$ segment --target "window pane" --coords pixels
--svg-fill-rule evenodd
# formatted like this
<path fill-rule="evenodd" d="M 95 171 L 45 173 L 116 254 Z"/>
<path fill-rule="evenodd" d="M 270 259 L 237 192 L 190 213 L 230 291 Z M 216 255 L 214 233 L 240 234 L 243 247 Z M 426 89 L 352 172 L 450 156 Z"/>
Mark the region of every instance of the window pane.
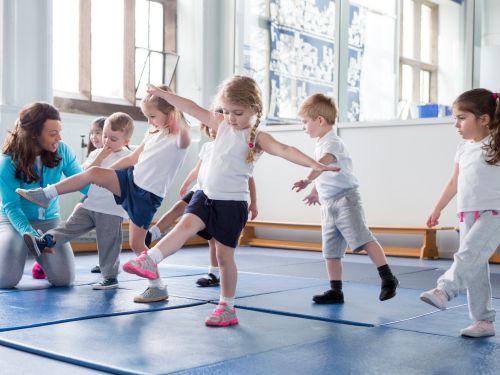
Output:
<path fill-rule="evenodd" d="M 429 103 L 430 101 L 430 82 L 431 76 L 430 72 L 423 70 L 424 71 L 420 71 L 420 102 L 423 103 Z"/>
<path fill-rule="evenodd" d="M 163 72 L 164 62 L 164 58 L 162 53 L 152 52 L 150 57 L 151 61 L 150 70 L 150 82 L 154 84 L 161 84 L 165 83 L 164 81 Z"/>
<path fill-rule="evenodd" d="M 432 9 L 428 6 L 422 4 L 421 11 L 421 53 L 420 60 L 426 62 L 431 62 L 431 17 Z"/>
<path fill-rule="evenodd" d="M 150 49 L 158 51 L 163 51 L 164 39 L 164 16 L 163 5 L 159 3 L 154 2 L 150 2 L 150 16 L 149 35 Z"/>
<path fill-rule="evenodd" d="M 92 95 L 97 96 L 114 97 L 123 98 L 123 84 L 124 36 L 124 4 L 122 0 L 93 0 L 91 4 L 91 33 L 92 37 L 91 60 Z"/>
<path fill-rule="evenodd" d="M 53 0 L 53 86 L 54 90 L 77 93 L 79 90 L 79 0 Z"/>
<path fill-rule="evenodd" d="M 407 102 L 408 103 L 412 103 L 413 101 L 413 70 L 411 66 L 407 65 L 402 65 L 402 74 L 401 78 L 402 92 L 402 100 Z"/>
<path fill-rule="evenodd" d="M 137 48 L 135 58 L 135 67 L 136 89 L 136 98 L 142 98 L 146 90 L 146 85 L 149 81 L 149 67 L 148 50 L 144 49 Z"/>
<path fill-rule="evenodd" d="M 404 57 L 413 58 L 414 56 L 414 10 L 413 8 L 414 4 L 412 0 L 403 0 L 403 11 L 402 28 L 403 32 L 402 39 L 402 54 Z"/>
<path fill-rule="evenodd" d="M 149 6 L 150 2 L 146 0 L 138 0 L 134 3 L 136 4 L 135 15 L 135 39 L 136 47 L 148 48 L 149 41 L 148 38 L 148 26 L 149 20 L 148 16 L 149 12 Z"/>

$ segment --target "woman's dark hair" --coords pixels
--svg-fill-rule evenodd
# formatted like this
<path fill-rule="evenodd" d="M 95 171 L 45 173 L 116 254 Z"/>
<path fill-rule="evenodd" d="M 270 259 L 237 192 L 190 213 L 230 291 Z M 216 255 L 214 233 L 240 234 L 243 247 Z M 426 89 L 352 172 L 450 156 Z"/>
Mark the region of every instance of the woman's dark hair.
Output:
<path fill-rule="evenodd" d="M 3 153 L 10 156 L 16 168 L 15 177 L 19 180 L 29 183 L 39 181 L 41 177 L 34 167 L 35 161 L 39 148 L 33 146 L 38 143 L 38 138 L 42 133 L 46 120 L 61 120 L 59 112 L 55 107 L 48 103 L 42 102 L 34 102 L 27 105 L 20 110 L 13 129 L 9 130 L 7 137 L 2 148 Z M 42 165 L 52 168 L 60 164 L 61 158 L 57 152 L 51 152 L 43 149 L 40 154 Z"/>

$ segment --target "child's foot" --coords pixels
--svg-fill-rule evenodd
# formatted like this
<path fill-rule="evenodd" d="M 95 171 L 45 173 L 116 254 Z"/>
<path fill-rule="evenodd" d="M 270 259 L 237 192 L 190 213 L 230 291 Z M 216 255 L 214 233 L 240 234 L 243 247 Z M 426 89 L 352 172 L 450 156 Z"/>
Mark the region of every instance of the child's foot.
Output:
<path fill-rule="evenodd" d="M 395 276 L 391 276 L 393 277 L 391 278 L 382 279 L 381 289 L 380 293 L 379 298 L 380 301 L 384 301 L 393 298 L 396 294 L 396 290 L 399 284 L 398 280 Z"/>
<path fill-rule="evenodd" d="M 474 338 L 482 337 L 495 336 L 495 327 L 493 322 L 489 321 L 476 321 L 471 325 L 466 328 L 461 330 L 461 335 L 468 337 L 476 337 Z"/>
<path fill-rule="evenodd" d="M 51 200 L 46 197 L 44 192 L 42 188 L 30 189 L 25 189 L 17 188 L 16 193 L 20 195 L 25 199 L 35 204 L 45 208 L 48 208 L 49 205 Z"/>
<path fill-rule="evenodd" d="M 161 288 L 157 287 L 153 287 L 149 286 L 144 292 L 139 295 L 134 297 L 134 302 L 139 303 L 146 303 L 157 302 L 165 300 L 168 300 L 168 292 L 166 287 Z"/>
<path fill-rule="evenodd" d="M 336 291 L 332 289 L 329 290 L 320 295 L 314 295 L 312 299 L 316 304 L 343 304 L 344 302 L 344 296 L 342 291 Z"/>
<path fill-rule="evenodd" d="M 235 309 L 228 307 L 226 303 L 220 301 L 218 305 L 214 310 L 210 316 L 205 320 L 205 324 L 208 326 L 223 327 L 238 324 L 238 319 L 235 312 Z"/>
<path fill-rule="evenodd" d="M 212 273 L 208 273 L 207 277 L 203 277 L 198 279 L 196 282 L 197 285 L 201 287 L 208 287 L 215 286 L 219 286 L 220 282 L 220 279 L 213 274 Z"/>
<path fill-rule="evenodd" d="M 150 279 L 156 279 L 159 277 L 157 265 L 146 252 L 142 252 L 140 256 L 134 259 L 127 261 L 123 266 L 123 270 L 126 272 L 138 275 L 139 276 Z"/>
<path fill-rule="evenodd" d="M 439 289 L 435 288 L 428 291 L 424 292 L 420 294 L 420 299 L 425 302 L 429 304 L 442 310 L 445 310 L 447 307 L 448 298 L 446 294 L 446 293 Z"/>
<path fill-rule="evenodd" d="M 24 241 L 29 250 L 33 256 L 37 257 L 41 256 L 42 252 L 45 248 L 52 248 L 56 243 L 52 235 L 48 234 L 43 235 L 40 231 L 41 236 L 36 236 L 32 234 L 26 233 L 23 236 Z"/>
<path fill-rule="evenodd" d="M 36 262 L 33 264 L 32 271 L 32 275 L 34 279 L 45 279 L 46 277 L 46 276 L 42 268 L 38 262 Z"/>
<path fill-rule="evenodd" d="M 101 266 L 97 265 L 93 267 L 90 272 L 93 273 L 101 273 L 100 267 Z"/>
<path fill-rule="evenodd" d="M 118 288 L 118 282 L 116 278 L 104 278 L 100 281 L 92 285 L 92 289 L 97 290 L 113 289 Z"/>

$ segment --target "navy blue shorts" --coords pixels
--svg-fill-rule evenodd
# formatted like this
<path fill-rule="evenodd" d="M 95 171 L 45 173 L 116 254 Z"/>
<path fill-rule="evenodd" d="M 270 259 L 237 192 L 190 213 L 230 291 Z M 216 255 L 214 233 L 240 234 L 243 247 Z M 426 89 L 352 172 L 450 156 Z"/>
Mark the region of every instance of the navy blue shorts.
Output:
<path fill-rule="evenodd" d="M 190 191 L 181 198 L 181 200 L 185 202 L 187 204 L 189 204 L 194 194 L 194 191 L 190 190 L 192 191 Z"/>
<path fill-rule="evenodd" d="M 198 190 L 194 194 L 189 204 L 185 209 L 185 213 L 190 213 L 196 215 L 203 221 L 206 226 L 204 230 L 219 242 L 224 245 L 234 248 L 236 248 L 242 231 L 246 224 L 248 217 L 248 203 L 245 201 L 237 201 L 215 200 L 210 199 L 204 194 L 202 190 Z"/>
<path fill-rule="evenodd" d="M 191 191 L 184 195 L 181 199 L 183 201 L 187 204 L 189 205 L 190 202 L 195 192 L 191 190 Z M 213 238 L 205 229 L 198 232 L 197 231 L 197 235 L 204 239 L 209 240 L 210 240 Z"/>
<path fill-rule="evenodd" d="M 149 229 L 153 217 L 163 200 L 163 198 L 156 195 L 139 187 L 134 183 L 133 176 L 134 167 L 129 167 L 125 169 L 115 170 L 120 184 L 121 196 L 114 196 L 116 203 L 122 206 L 128 214 L 132 222 L 139 227 L 146 229 Z"/>

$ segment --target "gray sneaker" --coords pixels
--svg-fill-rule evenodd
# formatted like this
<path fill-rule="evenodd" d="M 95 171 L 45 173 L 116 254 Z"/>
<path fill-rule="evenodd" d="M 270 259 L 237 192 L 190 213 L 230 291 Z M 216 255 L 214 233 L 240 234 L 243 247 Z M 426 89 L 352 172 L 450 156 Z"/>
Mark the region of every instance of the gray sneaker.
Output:
<path fill-rule="evenodd" d="M 149 286 L 144 292 L 139 295 L 134 297 L 134 302 L 139 303 L 145 303 L 156 302 L 166 300 L 168 300 L 168 292 L 166 287 L 162 288 L 154 287 Z"/>
<path fill-rule="evenodd" d="M 97 290 L 113 289 L 118 288 L 118 282 L 116 278 L 104 278 L 100 281 L 92 285 L 92 289 Z"/>
<path fill-rule="evenodd" d="M 29 189 L 25 189 L 17 188 L 16 193 L 23 197 L 25 199 L 31 202 L 44 208 L 48 208 L 51 200 L 46 197 L 44 191 L 43 193 L 43 188 Z"/>

